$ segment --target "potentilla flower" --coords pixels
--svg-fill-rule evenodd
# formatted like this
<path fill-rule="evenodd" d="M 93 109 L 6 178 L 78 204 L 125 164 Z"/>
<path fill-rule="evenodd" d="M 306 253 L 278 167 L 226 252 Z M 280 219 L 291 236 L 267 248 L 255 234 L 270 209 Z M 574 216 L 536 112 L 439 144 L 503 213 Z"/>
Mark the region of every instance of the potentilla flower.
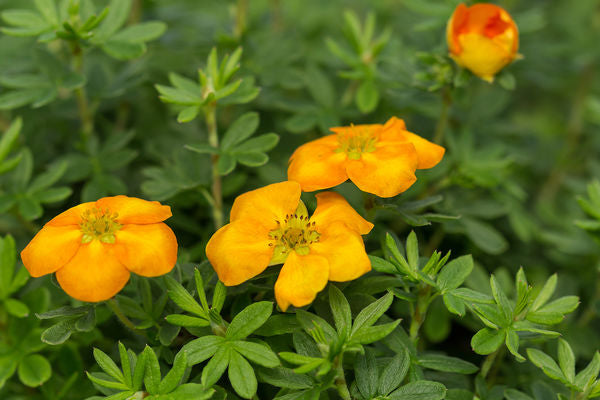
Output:
<path fill-rule="evenodd" d="M 36 277 L 56 272 L 56 277 L 63 290 L 72 297 L 81 301 L 96 302 L 109 299 L 121 290 L 129 280 L 130 272 L 147 277 L 159 276 L 169 272 L 175 265 L 177 257 L 177 242 L 174 233 L 163 221 L 172 216 L 170 208 L 159 203 L 120 195 L 120 196 L 102 198 L 94 202 L 87 202 L 71 208 L 52 219 L 41 229 L 21 253 L 21 257 L 24 265 L 32 276 Z"/>
<path fill-rule="evenodd" d="M 349 179 L 361 190 L 382 197 L 392 197 L 408 189 L 416 181 L 415 170 L 431 168 L 440 162 L 445 152 L 444 148 L 408 131 L 403 120 L 393 117 L 384 124 L 358 125 L 330 128 L 335 134 L 306 143 L 295 150 L 290 159 L 288 170 L 288 179 L 299 182 L 303 191 L 313 191 L 333 187 Z"/>
<path fill-rule="evenodd" d="M 290 304 L 299 307 L 311 303 L 318 292 L 324 288 L 328 281 L 349 281 L 357 278 L 371 269 L 370 261 L 365 251 L 362 235 L 367 234 L 374 226 L 364 219 L 338 193 L 326 192 L 317 194 L 317 207 L 311 218 L 300 198 L 301 188 L 297 182 L 288 181 L 269 185 L 238 196 L 234 202 L 230 216 L 230 223 L 218 230 L 209 241 L 206 248 L 206 254 L 221 281 L 228 286 L 238 285 L 261 273 L 270 265 L 284 264 L 275 285 L 275 297 L 281 309 L 285 311 Z"/>
<path fill-rule="evenodd" d="M 451 57 L 461 66 L 468 69 L 481 78 L 488 81 L 493 81 L 494 75 L 518 56 L 518 28 L 509 14 L 503 9 L 497 5 L 485 3 L 478 3 L 468 7 L 461 2 L 455 10 L 447 25 L 447 41 Z"/>

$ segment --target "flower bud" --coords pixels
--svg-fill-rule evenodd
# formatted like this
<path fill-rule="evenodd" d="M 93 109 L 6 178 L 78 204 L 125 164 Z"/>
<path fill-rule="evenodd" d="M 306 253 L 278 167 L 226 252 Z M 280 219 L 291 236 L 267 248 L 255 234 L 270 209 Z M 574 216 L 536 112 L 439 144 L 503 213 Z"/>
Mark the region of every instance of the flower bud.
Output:
<path fill-rule="evenodd" d="M 517 57 L 518 43 L 518 30 L 516 24 L 508 13 L 500 7 L 489 3 L 478 3 L 468 7 L 462 3 L 456 8 L 447 25 L 447 42 L 449 47 L 450 55 L 458 65 L 468 69 L 476 75 L 487 81 L 492 82 L 495 74 Z"/>

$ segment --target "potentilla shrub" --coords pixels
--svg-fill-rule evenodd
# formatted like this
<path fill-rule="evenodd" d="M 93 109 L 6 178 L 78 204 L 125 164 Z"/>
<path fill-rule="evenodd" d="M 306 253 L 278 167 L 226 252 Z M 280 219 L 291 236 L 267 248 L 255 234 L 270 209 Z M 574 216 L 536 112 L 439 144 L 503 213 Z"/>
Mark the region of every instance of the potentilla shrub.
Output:
<path fill-rule="evenodd" d="M 0 2 L 0 131 L 0 272 L 0 399 L 325 400 L 580 400 L 600 397 L 599 308 L 600 225 L 599 138 L 600 115 L 598 3 L 593 0 L 549 3 L 543 0 L 464 4 L 452 1 L 408 0 L 400 2 L 280 1 L 5 0 Z"/>

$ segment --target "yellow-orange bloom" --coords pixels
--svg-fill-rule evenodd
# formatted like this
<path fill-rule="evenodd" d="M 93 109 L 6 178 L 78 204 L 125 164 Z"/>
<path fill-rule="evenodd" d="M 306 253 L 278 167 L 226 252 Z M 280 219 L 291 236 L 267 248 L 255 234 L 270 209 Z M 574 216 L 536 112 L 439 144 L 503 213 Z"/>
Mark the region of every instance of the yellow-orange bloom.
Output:
<path fill-rule="evenodd" d="M 21 253 L 21 259 L 32 277 L 36 277 L 56 272 L 56 277 L 63 290 L 72 297 L 81 301 L 96 302 L 109 299 L 121 290 L 129 280 L 130 272 L 149 277 L 158 276 L 167 273 L 174 267 L 177 257 L 177 242 L 174 233 L 163 221 L 172 216 L 170 208 L 159 203 L 120 195 L 102 198 L 94 202 L 87 202 L 71 208 L 52 219 L 41 229 Z"/>
<path fill-rule="evenodd" d="M 288 170 L 288 179 L 299 182 L 303 191 L 313 191 L 333 187 L 349 179 L 361 190 L 382 197 L 392 197 L 408 189 L 416 181 L 415 170 L 431 168 L 441 161 L 445 149 L 413 133 L 407 131 L 403 120 L 393 117 L 384 124 L 358 125 L 331 128 L 334 134 L 306 143 L 295 150 L 290 159 Z"/>
<path fill-rule="evenodd" d="M 311 218 L 300 199 L 301 187 L 297 182 L 288 181 L 269 185 L 237 196 L 230 214 L 230 223 L 219 229 L 208 242 L 206 249 L 207 256 L 222 282 L 228 286 L 238 285 L 264 271 L 268 266 L 284 263 L 275 285 L 275 297 L 281 309 L 285 311 L 290 304 L 299 307 L 311 303 L 318 292 L 324 288 L 328 281 L 347 281 L 355 279 L 371 269 L 370 261 L 365 251 L 362 235 L 369 233 L 373 225 L 364 219 L 338 193 L 326 192 L 317 194 L 317 207 Z"/>
<path fill-rule="evenodd" d="M 493 81 L 494 75 L 518 56 L 517 52 L 519 44 L 517 26 L 509 14 L 499 6 L 487 3 L 478 3 L 468 7 L 462 3 L 457 6 L 448 23 L 446 34 L 450 55 L 459 65 L 468 69 L 481 78 L 488 81 Z"/>

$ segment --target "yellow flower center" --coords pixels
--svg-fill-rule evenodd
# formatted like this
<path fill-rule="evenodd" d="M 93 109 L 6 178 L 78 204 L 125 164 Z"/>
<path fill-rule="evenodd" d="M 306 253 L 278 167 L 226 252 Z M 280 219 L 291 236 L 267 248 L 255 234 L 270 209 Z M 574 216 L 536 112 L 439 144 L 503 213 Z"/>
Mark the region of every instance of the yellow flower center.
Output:
<path fill-rule="evenodd" d="M 307 255 L 310 250 L 309 245 L 319 241 L 320 235 L 316 229 L 314 222 L 310 222 L 304 203 L 301 200 L 295 214 L 288 214 L 283 221 L 277 220 L 277 228 L 270 231 L 269 236 L 272 241 L 269 246 L 274 247 L 274 253 L 270 265 L 282 263 L 286 260 L 289 253 L 293 250 L 300 255 Z"/>
<path fill-rule="evenodd" d="M 80 224 L 80 229 L 83 234 L 82 239 L 82 243 L 90 243 L 92 240 L 97 239 L 104 243 L 115 243 L 115 233 L 123 226 L 117 222 L 118 213 L 112 213 L 107 209 L 104 210 L 95 208 L 93 209 L 87 210 L 81 215 L 82 221 Z"/>
<path fill-rule="evenodd" d="M 351 125 L 349 132 L 339 133 L 337 135 L 339 146 L 336 150 L 336 152 L 344 152 L 349 159 L 357 160 L 361 158 L 362 153 L 374 152 L 378 137 L 376 134 L 378 132 L 370 127 L 363 127 Z"/>

